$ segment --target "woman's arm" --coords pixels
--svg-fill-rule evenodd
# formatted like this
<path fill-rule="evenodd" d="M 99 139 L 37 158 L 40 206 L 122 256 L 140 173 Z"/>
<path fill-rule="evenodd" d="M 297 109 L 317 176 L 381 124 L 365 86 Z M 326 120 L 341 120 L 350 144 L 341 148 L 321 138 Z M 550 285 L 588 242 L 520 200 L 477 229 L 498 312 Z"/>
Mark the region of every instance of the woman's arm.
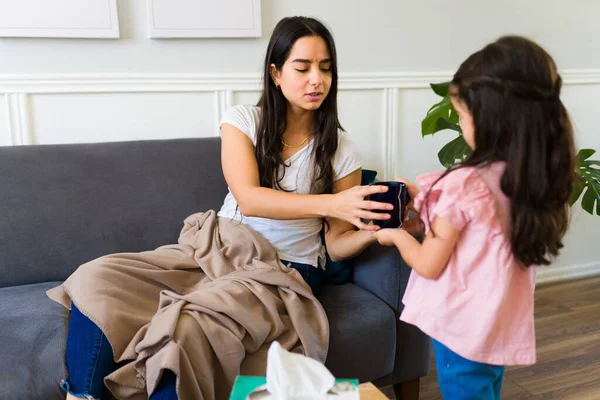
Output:
<path fill-rule="evenodd" d="M 355 230 L 353 225 L 345 221 L 334 218 L 327 218 L 328 226 L 326 226 L 325 240 L 328 254 L 333 261 L 338 261 L 352 257 L 360 253 L 370 244 L 376 241 L 369 231 L 361 230 Z M 359 169 L 334 183 L 333 193 L 338 193 L 361 184 L 362 169 Z"/>
<path fill-rule="evenodd" d="M 222 136 L 222 152 L 221 156 L 223 172 L 228 185 L 239 206 L 243 215 L 284 220 L 317 217 L 333 217 L 347 221 L 360 228 L 371 230 L 378 229 L 363 223 L 361 219 L 383 219 L 388 215 L 369 211 L 375 209 L 391 209 L 391 205 L 363 200 L 367 196 L 374 193 L 387 191 L 387 187 L 379 186 L 358 186 L 336 194 L 326 195 L 302 195 L 284 192 L 260 186 L 259 171 L 252 142 L 242 131 L 229 124 L 223 124 L 221 128 Z"/>
<path fill-rule="evenodd" d="M 441 217 L 436 217 L 432 224 L 432 228 L 435 233 L 435 238 L 431 233 L 427 234 L 422 244 L 418 241 L 409 233 L 403 229 L 383 229 L 377 232 L 369 233 L 383 245 L 390 246 L 395 245 L 408 265 L 415 270 L 418 274 L 427 279 L 437 279 L 445 269 L 448 262 L 460 235 L 460 231 Z"/>

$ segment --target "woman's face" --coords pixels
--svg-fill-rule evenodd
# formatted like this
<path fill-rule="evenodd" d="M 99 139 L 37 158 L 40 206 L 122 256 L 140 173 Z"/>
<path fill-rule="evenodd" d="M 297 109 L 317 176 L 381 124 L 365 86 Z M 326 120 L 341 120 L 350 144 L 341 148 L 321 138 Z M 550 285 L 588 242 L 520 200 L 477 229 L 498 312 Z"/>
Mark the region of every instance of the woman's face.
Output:
<path fill-rule="evenodd" d="M 464 138 L 469 147 L 474 150 L 476 145 L 475 140 L 475 131 L 472 113 L 468 109 L 465 103 L 459 98 L 455 96 L 451 96 L 451 101 L 459 117 L 459 122 L 462 132 Z"/>
<path fill-rule="evenodd" d="M 317 110 L 328 95 L 332 81 L 332 63 L 327 44 L 321 36 L 306 36 L 297 40 L 294 44 L 287 59 L 279 72 L 273 63 L 270 67 L 271 75 L 275 83 L 279 85 L 281 91 L 294 111 L 299 112 Z"/>

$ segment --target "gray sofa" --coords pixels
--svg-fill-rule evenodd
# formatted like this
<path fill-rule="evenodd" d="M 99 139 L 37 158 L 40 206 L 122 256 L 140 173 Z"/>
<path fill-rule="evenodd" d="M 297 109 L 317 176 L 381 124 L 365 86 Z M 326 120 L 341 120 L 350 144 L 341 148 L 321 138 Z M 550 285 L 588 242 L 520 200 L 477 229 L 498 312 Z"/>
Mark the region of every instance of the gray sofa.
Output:
<path fill-rule="evenodd" d="M 227 188 L 220 169 L 220 138 L 108 143 L 0 147 L 0 349 L 0 399 L 64 399 L 57 382 L 66 375 L 64 355 L 69 312 L 45 296 L 45 291 L 59 284 L 82 263 L 108 253 L 144 251 L 175 242 L 185 217 L 195 212 L 220 208 Z M 418 379 L 429 372 L 429 339 L 417 329 L 398 321 L 402 297 L 410 270 L 394 249 L 373 245 L 353 261 L 354 274 L 352 283 L 325 286 L 320 299 L 329 317 L 331 333 L 330 348 L 326 364 L 337 377 L 356 377 L 363 381 L 372 381 L 379 386 L 393 385 L 400 399 L 402 392 L 406 398 L 418 396 Z"/>

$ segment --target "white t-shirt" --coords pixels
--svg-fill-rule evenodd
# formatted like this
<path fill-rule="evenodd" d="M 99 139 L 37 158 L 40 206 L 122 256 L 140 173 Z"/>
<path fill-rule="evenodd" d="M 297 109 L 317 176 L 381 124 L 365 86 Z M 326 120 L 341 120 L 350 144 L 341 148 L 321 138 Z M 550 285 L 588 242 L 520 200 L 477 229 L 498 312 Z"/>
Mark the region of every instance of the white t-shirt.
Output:
<path fill-rule="evenodd" d="M 230 189 L 218 214 L 219 217 L 232 218 L 248 225 L 261 234 L 274 245 L 278 252 L 280 259 L 288 261 L 323 267 L 325 262 L 325 250 L 320 237 L 323 224 L 322 218 L 312 218 L 288 220 L 279 220 L 264 218 L 243 216 L 237 206 L 237 202 Z M 286 160 L 285 174 L 280 186 L 287 191 L 300 194 L 309 194 L 314 166 L 312 159 L 313 141 Z M 260 110 L 257 106 L 237 105 L 228 109 L 222 119 L 220 125 L 227 123 L 237 128 L 248 136 L 256 146 Z M 340 131 L 338 135 L 338 148 L 332 161 L 332 165 L 334 172 L 334 181 L 341 179 L 363 166 L 353 145 L 345 132 Z"/>

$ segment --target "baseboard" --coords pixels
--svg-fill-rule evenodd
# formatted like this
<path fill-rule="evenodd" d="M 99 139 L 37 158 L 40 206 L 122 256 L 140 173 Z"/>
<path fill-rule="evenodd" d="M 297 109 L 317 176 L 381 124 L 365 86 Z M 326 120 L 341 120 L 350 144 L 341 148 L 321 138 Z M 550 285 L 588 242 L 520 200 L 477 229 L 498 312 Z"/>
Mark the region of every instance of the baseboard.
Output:
<path fill-rule="evenodd" d="M 574 265 L 560 266 L 540 267 L 538 274 L 537 284 L 539 285 L 579 279 L 600 275 L 600 262 L 593 262 L 593 263 Z"/>

